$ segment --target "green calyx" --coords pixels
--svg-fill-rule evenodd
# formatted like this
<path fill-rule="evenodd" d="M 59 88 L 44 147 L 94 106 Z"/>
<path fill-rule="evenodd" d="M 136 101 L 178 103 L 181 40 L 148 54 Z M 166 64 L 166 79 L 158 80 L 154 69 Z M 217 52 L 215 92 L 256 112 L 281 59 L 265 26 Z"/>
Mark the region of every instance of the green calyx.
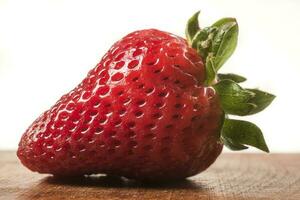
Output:
<path fill-rule="evenodd" d="M 274 100 L 275 96 L 266 92 L 261 91 L 257 89 L 245 89 L 238 84 L 247 80 L 244 77 L 236 74 L 221 74 L 217 72 L 233 53 L 237 45 L 238 35 L 238 25 L 236 19 L 232 18 L 224 18 L 219 20 L 209 27 L 206 27 L 202 29 L 199 26 L 198 17 L 200 12 L 196 12 L 189 20 L 186 27 L 186 36 L 188 44 L 197 51 L 204 61 L 206 72 L 206 79 L 205 84 L 214 88 L 216 91 L 220 99 L 221 105 L 225 115 L 220 137 L 225 146 L 232 150 L 241 150 L 249 148 L 246 145 L 255 147 L 266 152 L 270 152 L 266 144 L 261 130 L 254 124 L 250 122 L 239 120 L 229 119 L 229 115 L 245 116 L 255 114 L 265 109 Z"/>

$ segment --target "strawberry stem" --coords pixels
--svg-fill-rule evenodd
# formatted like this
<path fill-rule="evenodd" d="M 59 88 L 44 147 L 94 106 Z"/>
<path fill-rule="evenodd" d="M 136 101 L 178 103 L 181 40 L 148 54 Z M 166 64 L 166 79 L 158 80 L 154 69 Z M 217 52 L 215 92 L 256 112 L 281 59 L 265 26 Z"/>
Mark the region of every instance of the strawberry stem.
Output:
<path fill-rule="evenodd" d="M 216 22 L 211 26 L 200 29 L 198 20 L 199 12 L 196 12 L 188 21 L 186 28 L 186 36 L 188 44 L 193 48 L 195 48 L 206 64 L 206 72 L 207 80 L 206 84 L 211 86 L 212 80 L 215 80 L 218 71 L 233 53 L 237 45 L 238 33 L 238 25 L 236 19 L 232 18 L 225 18 L 221 19 Z"/>
<path fill-rule="evenodd" d="M 218 71 L 233 53 L 237 45 L 239 27 L 235 18 L 224 18 L 219 20 L 209 27 L 206 27 L 202 29 L 199 26 L 198 17 L 200 12 L 198 10 L 188 21 L 185 32 L 189 46 L 197 50 L 205 64 L 206 78 L 205 85 L 214 87 L 220 99 L 221 106 L 224 112 L 225 119 L 222 126 L 220 138 L 227 147 L 233 150 L 240 150 L 247 149 L 247 145 L 255 147 L 268 153 L 269 151 L 261 131 L 255 124 L 245 121 L 229 119 L 229 115 L 235 115 L 242 116 L 254 114 L 260 112 L 270 105 L 276 96 L 256 89 L 245 89 L 238 84 L 238 83 L 246 81 L 246 78 L 235 74 L 218 74 Z"/>

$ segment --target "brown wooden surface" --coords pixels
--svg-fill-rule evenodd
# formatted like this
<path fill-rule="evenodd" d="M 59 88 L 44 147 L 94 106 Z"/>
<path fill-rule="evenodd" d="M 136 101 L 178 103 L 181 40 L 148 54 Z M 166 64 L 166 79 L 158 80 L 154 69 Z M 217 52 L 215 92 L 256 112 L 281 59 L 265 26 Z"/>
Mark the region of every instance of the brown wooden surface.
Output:
<path fill-rule="evenodd" d="M 223 154 L 218 159 L 208 170 L 201 174 L 179 183 L 164 185 L 145 185 L 135 182 L 116 178 L 112 178 L 101 176 L 88 177 L 74 180 L 59 181 L 50 176 L 33 173 L 22 166 L 17 159 L 14 152 L 0 152 L 0 199 L 8 200 L 13 199 L 83 199 L 87 200 L 92 199 L 122 200 L 131 199 L 144 199 L 175 200 L 180 199 L 188 200 L 192 199 L 209 200 L 218 199 L 216 200 L 264 199 L 300 200 L 300 154 Z"/>

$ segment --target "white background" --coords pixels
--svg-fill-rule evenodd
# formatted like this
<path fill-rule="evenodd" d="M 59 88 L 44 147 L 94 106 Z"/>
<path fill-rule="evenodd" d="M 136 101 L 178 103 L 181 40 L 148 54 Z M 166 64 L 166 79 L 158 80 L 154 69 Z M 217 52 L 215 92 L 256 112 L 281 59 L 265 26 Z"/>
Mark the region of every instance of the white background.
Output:
<path fill-rule="evenodd" d="M 257 87 L 271 92 L 277 95 L 276 101 L 265 112 L 248 118 L 261 127 L 272 152 L 293 152 L 300 151 L 300 134 L 299 130 L 300 118 L 299 100 L 300 54 L 300 1 L 294 0 L 235 0 L 212 0 L 202 1 L 198 0 L 166 1 L 145 0 L 69 1 L 54 0 L 50 1 L 12 1 L 0 0 L 0 149 L 16 149 L 19 139 L 25 130 L 38 115 L 48 108 L 63 94 L 69 91 L 83 79 L 90 68 L 94 66 L 113 43 L 128 33 L 138 29 L 155 28 L 178 34 L 183 36 L 186 20 L 197 10 L 202 9 L 200 20 L 202 25 L 208 25 L 219 18 L 227 16 L 237 17 L 240 27 L 240 33 L 239 44 L 235 54 L 223 67 L 222 72 L 234 72 L 247 76 L 248 80 L 246 86 Z"/>

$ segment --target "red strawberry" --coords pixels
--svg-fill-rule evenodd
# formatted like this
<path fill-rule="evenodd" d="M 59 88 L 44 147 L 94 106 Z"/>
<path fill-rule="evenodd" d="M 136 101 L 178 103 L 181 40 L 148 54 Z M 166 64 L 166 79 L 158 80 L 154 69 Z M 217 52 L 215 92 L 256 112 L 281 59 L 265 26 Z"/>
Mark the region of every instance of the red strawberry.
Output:
<path fill-rule="evenodd" d="M 231 33 L 230 27 L 237 27 L 237 23 L 229 18 L 223 19 L 210 27 L 200 30 L 197 19 L 198 12 L 190 20 L 187 27 L 188 42 L 184 39 L 169 33 L 153 29 L 137 31 L 128 35 L 113 45 L 97 66 L 89 72 L 86 78 L 73 90 L 64 96 L 51 108 L 34 121 L 24 134 L 20 142 L 17 154 L 23 164 L 33 171 L 63 176 L 70 176 L 97 173 L 102 173 L 143 180 L 170 180 L 179 179 L 194 175 L 204 170 L 212 164 L 221 152 L 224 143 L 232 149 L 242 149 L 247 148 L 244 144 L 250 145 L 268 151 L 260 131 L 255 125 L 241 121 L 224 119 L 224 113 L 242 115 L 255 113 L 263 109 L 270 103 L 274 96 L 257 90 L 246 90 L 236 84 L 244 78 L 236 75 L 215 75 L 218 69 L 232 53 L 236 43 L 237 29 Z M 248 139 L 234 132 L 239 129 L 252 137 Z M 220 46 L 218 50 L 224 54 L 215 53 L 216 44 Z M 234 91 L 236 95 L 231 95 L 230 91 Z M 231 98 L 238 95 L 239 99 Z"/>

